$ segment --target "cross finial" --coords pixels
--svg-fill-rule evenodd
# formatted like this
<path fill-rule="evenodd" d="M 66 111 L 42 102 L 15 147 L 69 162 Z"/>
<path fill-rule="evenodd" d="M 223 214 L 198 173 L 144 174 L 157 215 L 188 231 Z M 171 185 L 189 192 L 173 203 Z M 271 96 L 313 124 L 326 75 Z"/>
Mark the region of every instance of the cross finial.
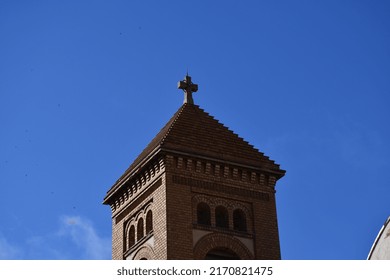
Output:
<path fill-rule="evenodd" d="M 178 82 L 178 89 L 182 89 L 184 92 L 184 103 L 194 104 L 193 97 L 192 99 L 192 94 L 193 92 L 197 92 L 198 88 L 198 86 L 197 84 L 193 84 L 191 78 L 188 74 L 188 71 L 186 76 L 185 76 L 184 80 Z"/>

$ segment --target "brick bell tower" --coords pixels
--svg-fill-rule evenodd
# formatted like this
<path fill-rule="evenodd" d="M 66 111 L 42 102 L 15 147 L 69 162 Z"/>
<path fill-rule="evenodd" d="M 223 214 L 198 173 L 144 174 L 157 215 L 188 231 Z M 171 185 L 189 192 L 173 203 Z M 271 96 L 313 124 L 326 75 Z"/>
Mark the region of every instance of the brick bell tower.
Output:
<path fill-rule="evenodd" d="M 197 91 L 198 87 L 187 74 L 184 80 L 179 82 L 178 87 L 184 91 L 184 103 L 155 137 L 111 188 L 104 199 L 104 204 L 110 205 L 112 212 L 112 259 L 281 259 L 275 198 L 275 182 L 286 174 L 277 164 L 193 103 L 192 93 Z"/>

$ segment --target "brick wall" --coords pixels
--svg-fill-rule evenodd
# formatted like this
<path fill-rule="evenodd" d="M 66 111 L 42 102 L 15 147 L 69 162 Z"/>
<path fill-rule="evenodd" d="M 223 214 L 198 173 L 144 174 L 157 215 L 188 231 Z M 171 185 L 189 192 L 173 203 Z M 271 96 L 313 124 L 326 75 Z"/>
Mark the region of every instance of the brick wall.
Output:
<path fill-rule="evenodd" d="M 159 171 L 145 177 L 138 186 L 133 195 L 124 196 L 113 213 L 112 244 L 112 259 L 122 259 L 127 257 L 131 259 L 149 258 L 156 259 L 193 259 L 204 258 L 208 251 L 216 247 L 225 247 L 244 259 L 280 259 L 280 251 L 274 187 L 276 180 L 272 175 L 262 171 L 220 162 L 168 154 L 159 163 L 160 167 Z M 153 214 L 153 231 L 142 239 L 138 240 L 133 247 L 125 244 L 130 223 L 135 225 L 140 216 L 145 220 L 146 212 L 150 209 Z M 211 208 L 211 225 L 207 227 L 197 225 L 196 207 L 200 200 L 208 203 Z M 227 208 L 229 215 L 229 227 L 225 229 L 217 228 L 215 218 L 215 209 L 219 204 Z M 237 232 L 233 227 L 233 213 L 234 209 L 241 209 L 246 214 L 247 232 Z M 193 233 L 194 229 L 205 235 L 194 243 Z"/>

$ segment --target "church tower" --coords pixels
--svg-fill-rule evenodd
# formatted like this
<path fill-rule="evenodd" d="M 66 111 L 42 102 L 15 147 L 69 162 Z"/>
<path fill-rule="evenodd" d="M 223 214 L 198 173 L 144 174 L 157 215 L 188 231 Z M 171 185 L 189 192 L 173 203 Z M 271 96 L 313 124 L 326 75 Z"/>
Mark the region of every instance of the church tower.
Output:
<path fill-rule="evenodd" d="M 124 173 L 108 191 L 103 203 L 111 206 L 112 214 L 112 259 L 281 259 L 275 198 L 275 183 L 286 173 L 277 164 L 207 113 L 194 103 L 192 93 L 198 91 L 198 87 L 187 74 L 185 79 L 179 82 L 178 87 L 184 91 L 184 103 L 161 130 Z"/>

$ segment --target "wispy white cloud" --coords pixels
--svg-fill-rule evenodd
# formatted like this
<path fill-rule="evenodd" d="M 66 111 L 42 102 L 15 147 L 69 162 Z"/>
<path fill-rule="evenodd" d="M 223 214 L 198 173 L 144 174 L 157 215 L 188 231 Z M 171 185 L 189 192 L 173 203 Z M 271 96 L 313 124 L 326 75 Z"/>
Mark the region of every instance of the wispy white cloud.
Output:
<path fill-rule="evenodd" d="M 31 236 L 23 240 L 15 241 L 5 236 L 0 233 L 0 259 L 57 259 L 61 260 L 70 259 L 111 259 L 111 237 L 103 237 L 99 234 L 91 221 L 85 217 L 77 216 L 61 216 L 58 220 L 59 224 L 57 228 L 42 235 Z"/>
<path fill-rule="evenodd" d="M 0 258 L 1 260 L 12 259 L 18 259 L 20 256 L 20 249 L 16 246 L 9 243 L 9 241 L 7 241 L 7 239 L 0 235 Z"/>
<path fill-rule="evenodd" d="M 73 244 L 78 247 L 82 255 L 79 257 L 85 259 L 111 259 L 111 239 L 109 238 L 100 237 L 97 233 L 91 222 L 87 219 L 79 216 L 62 216 L 61 219 L 61 227 L 58 233 L 58 237 L 70 237 Z"/>

